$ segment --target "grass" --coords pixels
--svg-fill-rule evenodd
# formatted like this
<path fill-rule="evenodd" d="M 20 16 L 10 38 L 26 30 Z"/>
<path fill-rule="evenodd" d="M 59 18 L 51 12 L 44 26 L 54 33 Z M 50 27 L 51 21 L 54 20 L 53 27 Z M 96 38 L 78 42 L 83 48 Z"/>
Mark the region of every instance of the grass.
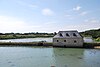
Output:
<path fill-rule="evenodd" d="M 53 35 L 0 35 L 0 39 L 2 40 L 3 39 L 14 39 L 27 38 L 32 38 L 43 37 L 44 38 L 49 37 L 53 37 Z"/>
<path fill-rule="evenodd" d="M 100 37 L 99 37 L 95 39 L 96 42 L 100 42 Z"/>
<path fill-rule="evenodd" d="M 0 46 L 42 46 L 47 47 L 52 46 L 53 48 L 53 43 L 52 42 L 48 43 L 50 42 L 0 42 Z M 100 46 L 100 43 L 84 43 L 83 46 L 83 48 L 93 48 L 99 46 Z M 76 48 L 78 47 L 74 47 L 72 48 Z M 56 45 L 56 47 L 57 47 L 57 46 Z M 68 48 L 68 47 L 67 46 L 67 48 Z M 82 47 L 81 46 L 81 48 L 82 48 Z"/>
<path fill-rule="evenodd" d="M 48 43 L 38 42 L 0 42 L 0 46 L 52 46 L 52 43 Z"/>

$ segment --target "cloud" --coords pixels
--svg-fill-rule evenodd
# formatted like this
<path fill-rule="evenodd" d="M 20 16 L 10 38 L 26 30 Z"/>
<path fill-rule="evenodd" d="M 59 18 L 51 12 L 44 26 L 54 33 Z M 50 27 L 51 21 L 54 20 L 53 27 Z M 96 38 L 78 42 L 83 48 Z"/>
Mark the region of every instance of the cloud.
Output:
<path fill-rule="evenodd" d="M 51 9 L 47 8 L 46 8 L 42 10 L 42 14 L 46 16 L 50 16 L 54 15 L 54 13 Z"/>
<path fill-rule="evenodd" d="M 22 21 L 20 21 L 12 17 L 4 16 L 0 16 L 0 31 L 5 32 L 11 31 L 9 32 L 17 31 L 21 29 L 25 26 L 27 25 Z"/>
<path fill-rule="evenodd" d="M 87 19 L 89 20 L 85 20 L 81 23 L 77 24 L 66 24 L 62 26 L 62 25 L 59 27 L 57 28 L 60 30 L 77 30 L 81 32 L 82 31 L 93 29 L 97 29 L 100 28 L 100 20 L 96 19 Z"/>
<path fill-rule="evenodd" d="M 84 20 L 82 24 L 78 25 L 81 27 L 78 27 L 78 29 L 81 28 L 79 29 L 83 30 L 96 29 L 100 28 L 100 20 L 96 19 L 87 19 L 89 20 Z"/>
<path fill-rule="evenodd" d="M 20 20 L 17 18 L 12 17 L 8 16 L 0 16 L 0 31 L 1 33 L 14 32 L 24 33 L 25 32 L 53 32 L 53 31 L 55 27 L 56 22 L 52 21 L 48 22 L 50 21 L 44 23 L 41 25 L 42 24 L 32 23 L 28 23 L 24 21 Z"/>
<path fill-rule="evenodd" d="M 69 20 L 75 19 L 75 17 L 71 15 L 67 14 L 64 16 L 66 19 L 71 19 Z"/>
<path fill-rule="evenodd" d="M 71 17 L 71 15 L 67 14 L 66 13 L 65 17 Z"/>
<path fill-rule="evenodd" d="M 87 12 L 83 11 L 85 12 L 81 12 L 80 15 L 83 16 L 87 14 Z"/>
<path fill-rule="evenodd" d="M 13 17 L 5 16 L 0 16 L 0 32 L 27 32 L 32 31 L 41 27 L 38 25 L 32 24 L 34 25 L 30 24 L 29 24 L 23 21 L 17 19 Z"/>
<path fill-rule="evenodd" d="M 50 21 L 52 22 L 47 22 L 43 24 L 47 25 L 52 25 L 58 22 Z"/>
<path fill-rule="evenodd" d="M 100 21 L 96 19 L 89 19 L 84 21 L 87 23 L 96 24 L 96 23 L 100 23 Z"/>
<path fill-rule="evenodd" d="M 81 6 L 77 6 L 73 8 L 73 10 L 78 11 L 82 8 Z"/>

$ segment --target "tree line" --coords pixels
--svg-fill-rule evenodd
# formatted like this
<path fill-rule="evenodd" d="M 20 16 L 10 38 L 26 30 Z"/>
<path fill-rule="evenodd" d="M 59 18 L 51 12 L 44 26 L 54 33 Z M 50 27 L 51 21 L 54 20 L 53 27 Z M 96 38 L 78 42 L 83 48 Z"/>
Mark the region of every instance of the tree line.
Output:
<path fill-rule="evenodd" d="M 92 29 L 94 30 L 89 30 L 82 32 L 79 33 L 84 37 L 85 36 L 93 36 L 91 37 L 96 38 L 100 37 L 100 29 Z"/>

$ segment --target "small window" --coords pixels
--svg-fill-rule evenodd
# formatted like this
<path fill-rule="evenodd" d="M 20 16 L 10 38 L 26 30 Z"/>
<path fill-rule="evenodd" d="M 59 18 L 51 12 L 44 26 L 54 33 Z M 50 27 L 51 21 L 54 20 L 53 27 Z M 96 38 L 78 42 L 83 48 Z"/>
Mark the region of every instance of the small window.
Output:
<path fill-rule="evenodd" d="M 66 36 L 69 36 L 68 32 L 67 34 L 66 32 Z"/>
<path fill-rule="evenodd" d="M 73 36 L 77 36 L 74 32 L 73 35 Z"/>
<path fill-rule="evenodd" d="M 63 35 L 60 33 L 59 35 L 62 37 Z"/>
<path fill-rule="evenodd" d="M 56 41 L 59 42 L 59 40 Z"/>
<path fill-rule="evenodd" d="M 75 43 L 78 41 L 74 40 L 74 44 Z"/>
<path fill-rule="evenodd" d="M 63 41 L 66 42 L 66 40 Z"/>

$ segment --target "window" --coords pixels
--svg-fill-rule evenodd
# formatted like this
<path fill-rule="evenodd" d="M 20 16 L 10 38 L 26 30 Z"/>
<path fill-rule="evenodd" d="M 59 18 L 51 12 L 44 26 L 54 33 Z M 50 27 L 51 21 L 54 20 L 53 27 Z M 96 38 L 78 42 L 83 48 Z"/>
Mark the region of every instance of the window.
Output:
<path fill-rule="evenodd" d="M 77 36 L 74 32 L 73 35 L 73 36 Z"/>
<path fill-rule="evenodd" d="M 74 44 L 75 43 L 78 41 L 74 40 Z"/>
<path fill-rule="evenodd" d="M 59 35 L 62 37 L 63 35 L 60 33 Z"/>
<path fill-rule="evenodd" d="M 66 42 L 66 40 L 63 41 Z"/>
<path fill-rule="evenodd" d="M 59 42 L 59 40 L 56 41 Z"/>
<path fill-rule="evenodd" d="M 67 34 L 66 32 L 66 36 L 69 36 L 68 32 Z"/>

